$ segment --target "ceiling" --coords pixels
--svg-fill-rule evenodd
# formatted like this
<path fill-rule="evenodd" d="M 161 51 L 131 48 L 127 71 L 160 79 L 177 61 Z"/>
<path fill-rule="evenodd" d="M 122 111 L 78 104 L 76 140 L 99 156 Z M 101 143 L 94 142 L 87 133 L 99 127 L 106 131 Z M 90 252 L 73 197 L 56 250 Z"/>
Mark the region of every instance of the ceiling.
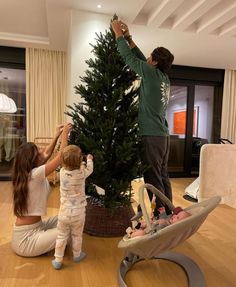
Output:
<path fill-rule="evenodd" d="M 0 45 L 7 46 L 30 47 L 43 47 L 58 50 L 66 50 L 68 41 L 70 14 L 70 9 L 100 13 L 113 16 L 115 12 L 120 18 L 129 23 L 145 26 L 147 29 L 155 27 L 158 29 L 180 33 L 188 33 L 197 36 L 202 34 L 211 37 L 216 37 L 222 45 L 226 45 L 228 41 L 236 40 L 236 0 L 118 0 L 23 0 L 0 0 Z M 235 61 L 235 70 L 236 68 L 236 57 L 232 53 L 232 60 Z M 98 9 L 96 4 L 101 4 L 102 8 Z"/>

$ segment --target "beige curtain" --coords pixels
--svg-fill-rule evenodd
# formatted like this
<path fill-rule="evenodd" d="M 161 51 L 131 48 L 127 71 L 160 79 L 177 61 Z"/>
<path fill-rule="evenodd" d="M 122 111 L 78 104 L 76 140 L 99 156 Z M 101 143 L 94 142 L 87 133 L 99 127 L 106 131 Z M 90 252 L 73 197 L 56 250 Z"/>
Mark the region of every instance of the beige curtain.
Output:
<path fill-rule="evenodd" d="M 67 89 L 66 84 L 67 82 L 66 56 L 65 52 L 44 50 L 43 49 L 27 48 L 26 51 L 26 93 L 27 137 L 27 141 L 33 141 L 37 137 L 50 137 L 54 136 L 55 130 L 57 125 L 65 121 L 65 115 L 64 113 L 65 109 L 66 95 Z"/>
<path fill-rule="evenodd" d="M 228 139 L 234 143 L 236 143 L 236 71 L 228 70 L 226 70 L 225 73 L 224 84 L 223 99 L 222 114 L 221 133 L 221 137 L 224 138 Z"/>

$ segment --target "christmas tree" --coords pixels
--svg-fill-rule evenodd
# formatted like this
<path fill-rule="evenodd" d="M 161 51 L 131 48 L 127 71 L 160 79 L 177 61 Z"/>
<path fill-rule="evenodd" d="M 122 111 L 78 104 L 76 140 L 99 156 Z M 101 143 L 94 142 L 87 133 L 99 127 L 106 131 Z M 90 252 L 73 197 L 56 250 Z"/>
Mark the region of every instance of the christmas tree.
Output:
<path fill-rule="evenodd" d="M 115 207 L 130 204 L 131 194 L 131 181 L 139 175 L 139 160 L 140 149 L 139 145 L 137 117 L 138 113 L 137 101 L 138 89 L 134 86 L 134 82 L 138 79 L 137 75 L 126 66 L 118 52 L 114 34 L 111 27 L 103 33 L 96 33 L 96 44 L 92 45 L 92 54 L 95 56 L 86 61 L 88 68 L 85 72 L 85 76 L 81 77 L 81 83 L 75 87 L 76 93 L 80 95 L 83 100 L 83 103 L 76 103 L 72 106 L 68 106 L 69 110 L 67 113 L 72 119 L 73 123 L 73 129 L 70 138 L 70 144 L 79 145 L 85 154 L 90 153 L 94 155 L 94 171 L 87 181 L 87 193 L 101 198 L 104 207 Z M 94 194 L 94 184 L 105 190 L 105 195 L 101 196 Z"/>

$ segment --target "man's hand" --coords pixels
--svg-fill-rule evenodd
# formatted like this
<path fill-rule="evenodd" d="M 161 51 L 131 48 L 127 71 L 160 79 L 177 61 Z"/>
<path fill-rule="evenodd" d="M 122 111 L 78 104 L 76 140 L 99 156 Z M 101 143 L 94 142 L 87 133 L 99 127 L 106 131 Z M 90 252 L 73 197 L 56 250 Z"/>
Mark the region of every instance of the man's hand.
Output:
<path fill-rule="evenodd" d="M 112 28 L 115 34 L 116 38 L 120 38 L 118 37 L 123 36 L 121 25 L 121 21 L 117 20 L 113 20 L 111 24 L 112 26 Z"/>
<path fill-rule="evenodd" d="M 128 43 L 130 47 L 130 48 L 134 48 L 136 45 L 132 39 L 132 36 L 130 34 L 129 29 L 127 24 L 121 21 L 120 22 L 120 23 L 123 35 L 124 35 L 124 37 Z"/>
<path fill-rule="evenodd" d="M 120 21 L 121 28 L 124 36 L 125 38 L 130 36 L 129 28 L 128 28 L 127 24 L 123 23 L 125 22 Z"/>

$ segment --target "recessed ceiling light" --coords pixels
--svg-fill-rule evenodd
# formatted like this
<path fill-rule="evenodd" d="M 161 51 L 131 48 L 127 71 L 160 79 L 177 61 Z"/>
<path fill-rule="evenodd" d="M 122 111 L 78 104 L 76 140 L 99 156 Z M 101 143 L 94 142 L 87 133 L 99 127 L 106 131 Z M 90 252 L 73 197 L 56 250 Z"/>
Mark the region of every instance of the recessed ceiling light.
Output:
<path fill-rule="evenodd" d="M 102 5 L 98 4 L 97 7 L 99 9 L 103 8 L 102 7 Z"/>

